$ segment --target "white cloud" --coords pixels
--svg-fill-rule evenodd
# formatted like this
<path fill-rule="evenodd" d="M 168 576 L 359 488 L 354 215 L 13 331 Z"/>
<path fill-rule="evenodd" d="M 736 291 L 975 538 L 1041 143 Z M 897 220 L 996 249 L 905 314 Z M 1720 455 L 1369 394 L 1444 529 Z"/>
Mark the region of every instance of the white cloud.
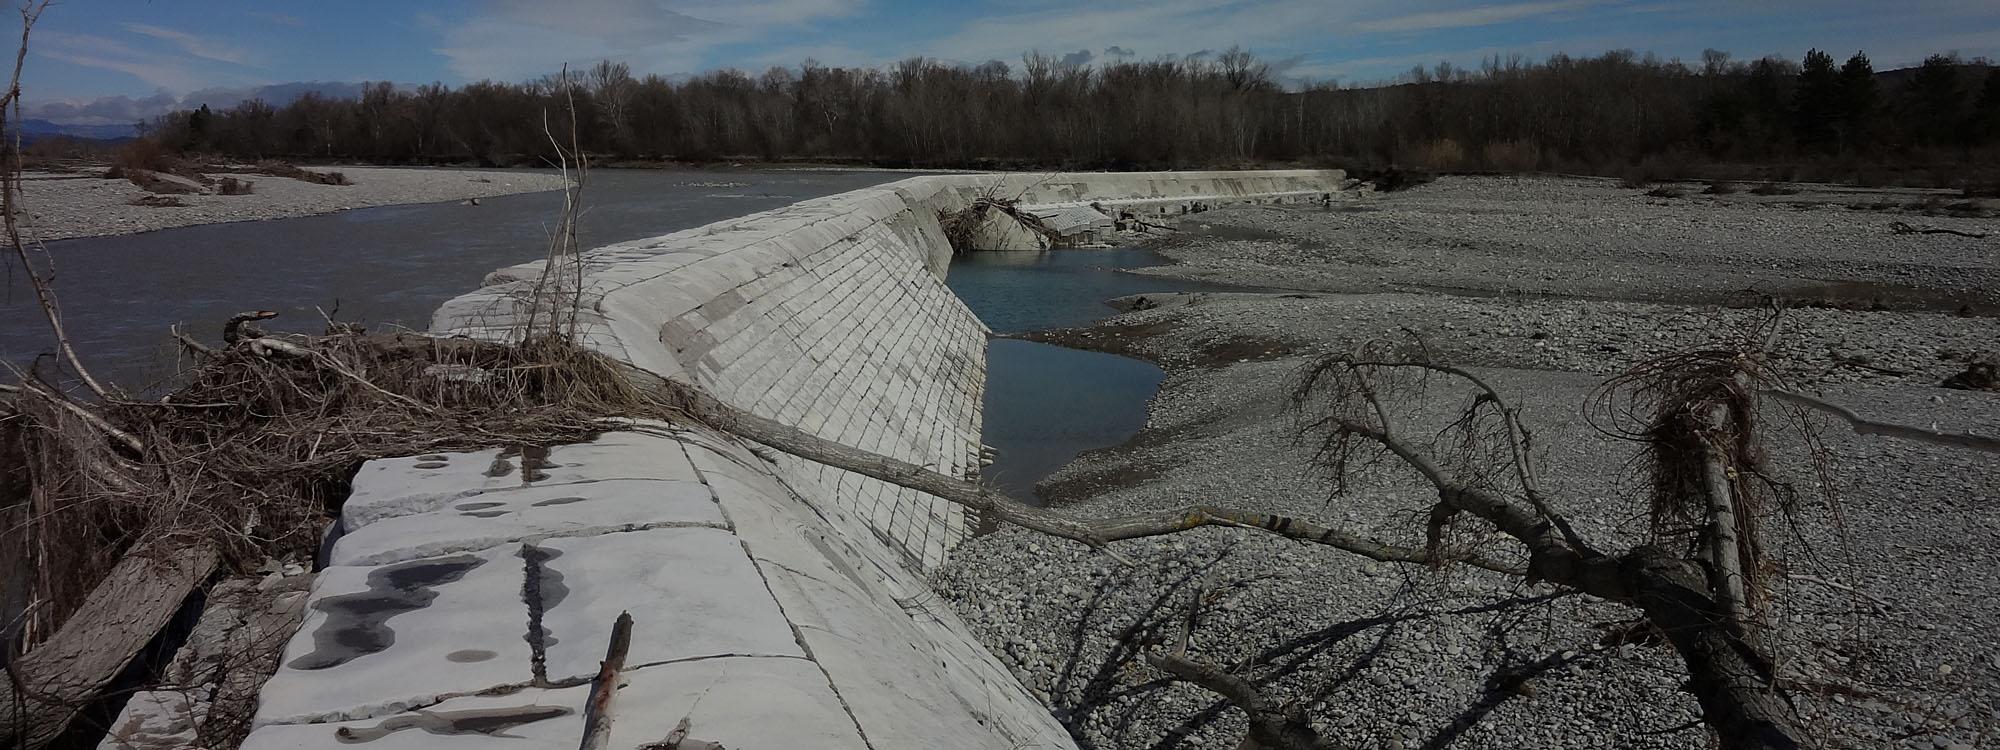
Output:
<path fill-rule="evenodd" d="M 23 102 L 23 113 L 27 118 L 42 119 L 65 125 L 124 125 L 147 120 L 169 112 L 207 105 L 213 108 L 230 107 L 248 99 L 258 99 L 274 106 L 283 106 L 309 93 L 335 98 L 352 98 L 360 96 L 364 83 L 321 81 L 258 85 L 207 87 L 182 95 L 163 89 L 144 97 L 108 96 L 91 99 L 46 99 Z"/>
<path fill-rule="evenodd" d="M 30 50 L 35 55 L 70 64 L 119 72 L 135 77 L 152 87 L 186 91 L 204 83 L 208 75 L 194 67 L 187 59 L 138 50 L 116 40 L 96 35 L 68 33 L 50 30 L 38 30 Z"/>
<path fill-rule="evenodd" d="M 132 33 L 157 39 L 173 44 L 187 54 L 200 58 L 239 65 L 251 65 L 251 57 L 248 51 L 189 33 L 148 24 L 136 23 L 124 23 L 123 28 Z"/>
<path fill-rule="evenodd" d="M 1384 33 L 1426 31 L 1483 26 L 1506 23 L 1599 4 L 1602 0 L 1558 0 L 1551 2 L 1540 2 L 1486 5 L 1465 8 L 1417 13 L 1359 22 L 1349 27 L 1352 31 L 1366 33 Z"/>
<path fill-rule="evenodd" d="M 717 45 L 753 41 L 771 31 L 857 11 L 859 0 L 579 0 L 558 5 L 535 0 L 501 0 L 445 31 L 443 45 L 436 51 L 448 58 L 451 70 L 464 78 L 521 79 L 553 71 L 563 63 L 583 64 L 606 58 L 630 63 L 637 71 L 662 73 L 695 71 L 707 66 L 707 52 Z"/>
<path fill-rule="evenodd" d="M 178 107 L 181 99 L 168 91 L 160 91 L 148 97 L 109 96 L 88 100 L 56 100 L 24 102 L 22 106 L 24 117 L 31 119 L 43 119 L 66 125 L 124 125 L 147 120 Z"/>

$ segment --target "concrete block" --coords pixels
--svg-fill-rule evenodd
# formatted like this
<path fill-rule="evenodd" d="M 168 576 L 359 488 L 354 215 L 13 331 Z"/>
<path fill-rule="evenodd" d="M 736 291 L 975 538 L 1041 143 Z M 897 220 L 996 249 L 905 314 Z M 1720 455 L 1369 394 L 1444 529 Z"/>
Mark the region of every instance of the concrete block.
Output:
<path fill-rule="evenodd" d="M 815 663 L 803 659 L 743 657 L 654 666 L 628 671 L 616 701 L 609 747 L 634 748 L 660 743 L 684 717 L 688 720 L 688 738 L 718 743 L 733 750 L 808 748 L 815 750 L 865 750 L 869 747 Z M 521 748 L 525 750 L 572 750 L 583 735 L 582 710 L 591 690 L 588 685 L 561 689 L 528 689 L 505 695 L 457 697 L 417 710 L 358 721 L 262 726 L 245 739 L 243 750 L 333 750 L 363 743 L 372 750 L 431 750 L 435 748 Z"/>
<path fill-rule="evenodd" d="M 314 584 L 304 623 L 288 643 L 278 671 L 264 687 L 255 721 L 257 725 L 369 717 L 433 703 L 444 697 L 469 694 L 526 683 L 532 676 L 532 652 L 526 638 L 529 611 L 522 599 L 524 563 L 513 546 L 374 567 L 334 566 L 321 572 Z"/>
<path fill-rule="evenodd" d="M 547 673 L 553 678 L 595 674 L 613 623 L 620 612 L 630 612 L 635 621 L 633 641 L 627 664 L 633 666 L 720 656 L 804 656 L 786 620 L 739 540 L 729 531 L 703 528 L 675 528 L 576 538 L 552 539 L 536 545 L 544 574 L 542 628 L 552 637 L 546 653 Z M 553 601 L 547 582 L 558 581 L 565 593 Z"/>
<path fill-rule="evenodd" d="M 364 464 L 355 477 L 350 497 L 343 507 L 343 527 L 352 530 L 385 517 L 435 511 L 456 500 L 496 490 L 617 479 L 695 480 L 695 476 L 677 442 L 671 438 L 635 433 L 604 434 L 595 442 L 551 447 L 532 446 L 461 453 L 441 453 L 372 461 Z"/>
<path fill-rule="evenodd" d="M 330 561 L 336 565 L 376 565 L 450 553 L 474 550 L 536 538 L 594 535 L 671 525 L 726 527 L 726 521 L 706 486 L 692 476 L 685 480 L 641 480 L 623 479 L 494 490 L 466 497 L 434 509 L 396 515 L 359 517 L 332 549 Z"/>

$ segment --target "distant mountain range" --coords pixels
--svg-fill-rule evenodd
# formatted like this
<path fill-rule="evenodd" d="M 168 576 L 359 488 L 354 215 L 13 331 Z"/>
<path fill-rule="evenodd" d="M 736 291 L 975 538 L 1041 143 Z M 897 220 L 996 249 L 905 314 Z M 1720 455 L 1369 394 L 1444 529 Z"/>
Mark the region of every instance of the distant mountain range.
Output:
<path fill-rule="evenodd" d="M 29 140 L 58 136 L 65 136 L 82 139 L 95 140 L 121 140 L 135 138 L 139 135 L 136 124 L 107 124 L 99 125 L 61 124 L 42 119 L 23 119 L 21 131 L 24 139 Z"/>

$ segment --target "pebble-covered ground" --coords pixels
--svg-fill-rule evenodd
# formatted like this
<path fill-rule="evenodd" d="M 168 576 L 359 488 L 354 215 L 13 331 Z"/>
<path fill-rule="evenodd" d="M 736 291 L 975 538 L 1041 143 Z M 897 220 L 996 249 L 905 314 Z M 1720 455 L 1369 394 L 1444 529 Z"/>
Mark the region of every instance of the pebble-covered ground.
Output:
<path fill-rule="evenodd" d="M 2000 202 L 1943 191 L 1877 190 L 1798 185 L 1792 195 L 1705 195 L 1691 191 L 1682 198 L 1657 198 L 1608 180 L 1458 177 L 1321 211 L 1245 206 L 1186 217 L 1180 224 L 1185 236 L 1165 244 L 1200 247 L 1202 252 L 1177 255 L 1185 265 L 1153 271 L 1220 282 L 1333 291 L 1434 291 L 1471 295 L 1548 295 L 1691 302 L 1735 302 L 1758 293 L 1825 298 L 1864 307 L 1921 305 L 1950 311 L 1968 303 L 1984 313 L 2000 312 Z M 1917 230 L 1942 229 L 1989 235 L 1984 238 L 1895 232 L 1896 222 Z"/>
<path fill-rule="evenodd" d="M 1832 240 L 1893 219 L 1991 232 L 2000 221 L 1879 215 L 1772 203 L 1660 201 L 1586 180 L 1521 181 L 1449 178 L 1412 192 L 1377 197 L 1367 213 L 1238 206 L 1200 216 L 1210 230 L 1166 244 L 1177 265 L 1156 272 L 1317 291 L 1299 293 L 1168 295 L 1122 301 L 1134 310 L 1088 329 L 1054 332 L 1041 338 L 1146 357 L 1169 371 L 1144 431 L 1124 446 L 1087 454 L 1042 485 L 1066 512 L 1089 518 L 1208 502 L 1301 516 L 1395 543 L 1421 545 L 1423 514 L 1435 496 L 1388 463 L 1363 468 L 1338 496 L 1289 395 L 1307 364 L 1371 338 L 1419 337 L 1437 359 L 1473 367 L 1522 408 L 1538 437 L 1547 490 L 1584 535 L 1603 548 L 1625 549 L 1646 539 L 1643 479 L 1635 472 L 1634 445 L 1597 428 L 1613 424 L 1591 405 L 1605 377 L 1648 357 L 1730 336 L 1763 312 L 1702 303 L 1743 280 L 1714 281 L 1733 268 L 1766 284 L 1801 290 L 1829 282 L 1897 284 L 1915 291 L 1891 304 L 1796 308 L 1786 315 L 1778 365 L 1790 383 L 1878 418 L 2000 435 L 2000 394 L 1936 388 L 1970 358 L 2000 351 L 2000 319 L 1954 312 L 1999 288 L 1993 240 L 1888 235 Z M 1068 543 L 1010 529 L 969 541 L 936 580 L 940 591 L 1088 748 L 1233 747 L 1243 733 L 1242 715 L 1212 694 L 1151 669 L 1143 657 L 1197 612 L 1189 656 L 1233 669 L 1283 698 L 1300 701 L 1332 741 L 1357 748 L 1703 748 L 1709 742 L 1672 651 L 1613 638 L 1635 619 L 1632 610 L 1478 570 L 1395 565 L 1247 530 L 1213 529 L 1117 544 L 1132 568 Z M 1772 572 L 1771 639 L 1801 715 L 1833 747 L 1991 748 L 2000 738 L 2000 580 L 2000 456 L 1856 435 L 1824 417 L 1807 421 L 1823 450 L 1809 450 L 1805 431 L 1772 407 L 1767 442 L 1772 470 L 1802 491 L 1795 523 L 1771 523 L 1764 537 L 1783 567 Z M 1446 393 L 1410 405 L 1410 424 L 1438 426 L 1461 401 Z M 1537 295 L 1510 295 L 1520 275 L 1484 274 L 1513 258 L 1543 268 Z M 1591 277 L 1590 266 L 1625 262 L 1620 279 Z"/>
<path fill-rule="evenodd" d="M 352 185 L 323 185 L 290 178 L 258 174 L 230 175 L 253 183 L 250 195 L 186 194 L 173 196 L 186 206 L 135 206 L 132 201 L 153 195 L 128 180 L 104 178 L 86 173 L 27 173 L 23 175 L 24 230 L 43 240 L 132 233 L 191 225 L 293 217 L 375 206 L 466 200 L 473 198 L 562 189 L 562 177 L 541 172 L 344 167 L 313 168 L 312 172 L 339 171 L 348 177 Z"/>

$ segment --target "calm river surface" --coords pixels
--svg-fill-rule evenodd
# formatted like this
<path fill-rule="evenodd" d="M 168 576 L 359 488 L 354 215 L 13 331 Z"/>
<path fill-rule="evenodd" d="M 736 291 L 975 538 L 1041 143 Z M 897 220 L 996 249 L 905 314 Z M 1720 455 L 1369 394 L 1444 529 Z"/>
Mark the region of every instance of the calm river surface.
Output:
<path fill-rule="evenodd" d="M 987 482 L 1024 501 L 1037 501 L 1033 486 L 1086 450 L 1121 444 L 1144 426 L 1149 403 L 1165 374 L 1150 363 L 1115 355 L 1071 349 L 1044 343 L 998 338 L 989 343 L 983 441 L 997 450 L 996 461 L 982 473 Z M 1019 253 L 980 253 L 954 261 L 946 282 L 997 335 L 1090 324 L 1114 312 L 1105 301 L 1125 295 L 1179 291 L 1243 290 L 1230 287 L 1118 272 L 1124 269 L 1163 264 L 1166 258 L 1147 250 L 1126 248 L 1111 250 L 1065 250 Z"/>
<path fill-rule="evenodd" d="M 268 329 L 316 332 L 324 326 L 315 307 L 339 310 L 339 318 L 380 327 L 398 325 L 422 331 L 441 302 L 471 290 L 493 269 L 543 257 L 550 226 L 560 210 L 561 193 L 549 192 L 482 199 L 480 207 L 443 203 L 367 208 L 309 217 L 188 227 L 138 234 L 50 242 L 66 325 L 87 366 L 129 389 L 140 390 L 166 376 L 173 360 L 166 327 L 177 322 L 201 339 L 217 340 L 222 322 L 239 311 L 265 309 L 281 312 Z M 909 177 L 909 172 L 603 170 L 591 172 L 581 227 L 583 247 L 654 236 L 827 195 Z M 21 364 L 54 347 L 32 292 L 16 270 L 0 274 L 0 360 Z"/>

